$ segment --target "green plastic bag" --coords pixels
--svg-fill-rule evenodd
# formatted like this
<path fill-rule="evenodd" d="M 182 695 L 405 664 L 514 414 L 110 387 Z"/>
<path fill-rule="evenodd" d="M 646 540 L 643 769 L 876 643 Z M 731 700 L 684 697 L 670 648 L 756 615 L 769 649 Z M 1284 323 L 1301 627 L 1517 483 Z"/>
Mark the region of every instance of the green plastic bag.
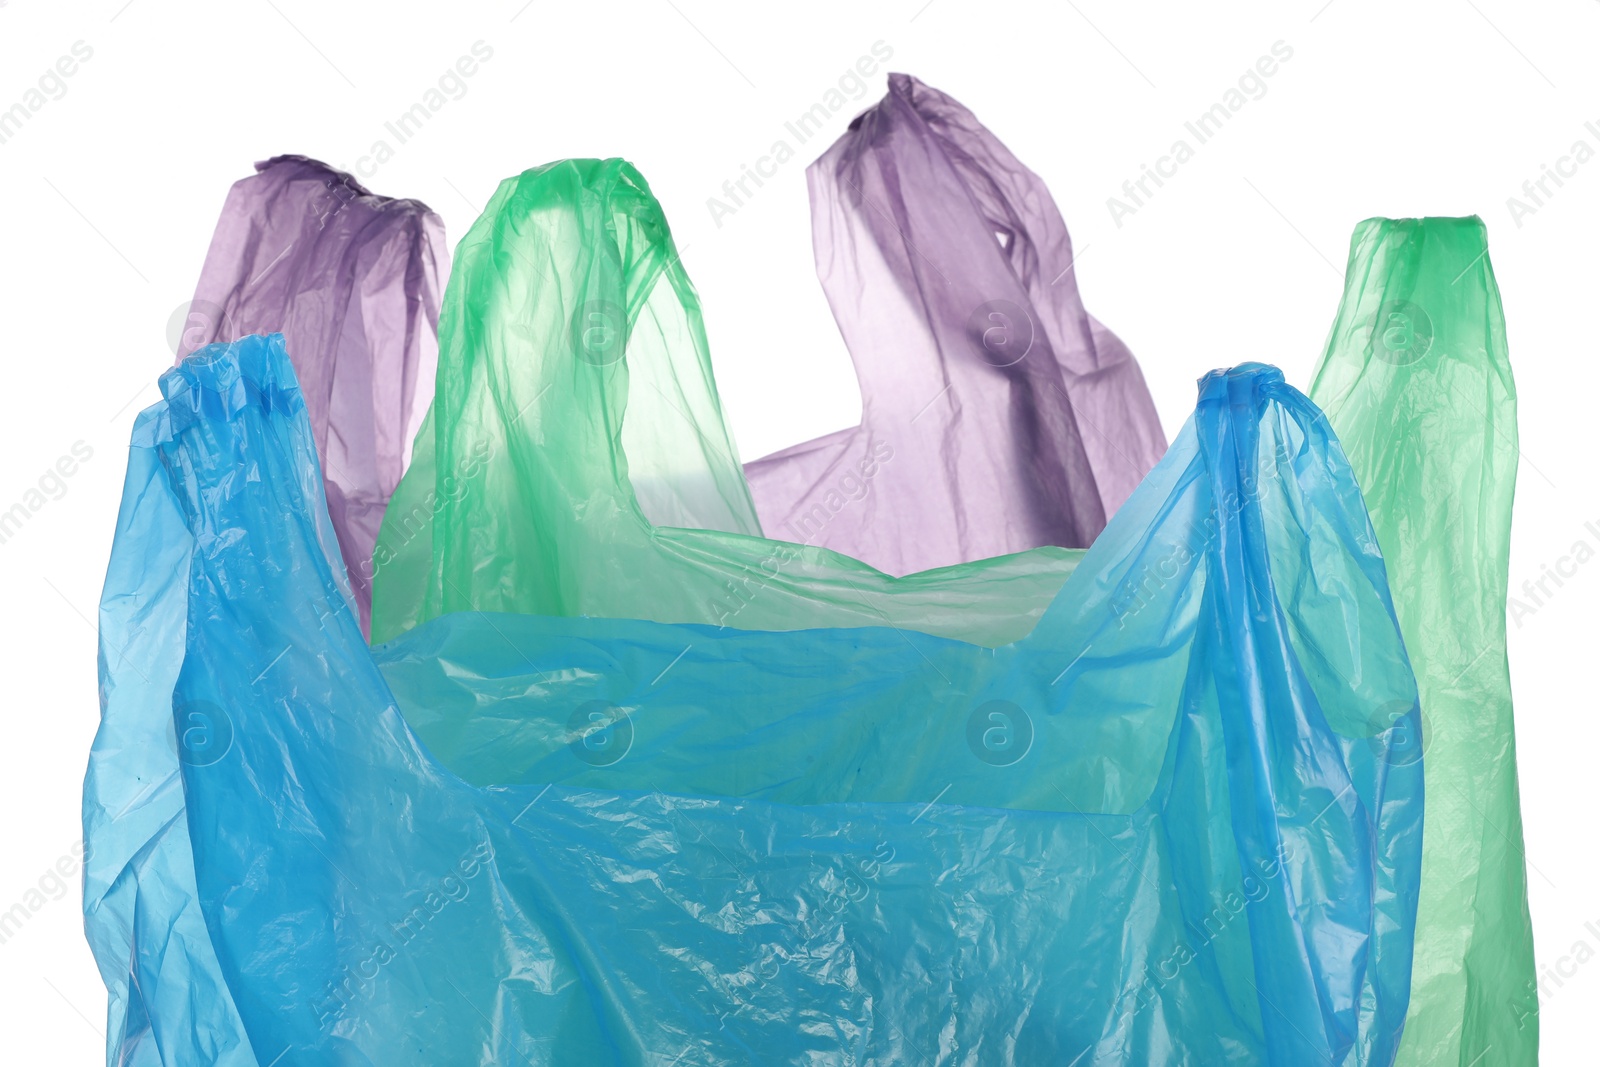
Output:
<path fill-rule="evenodd" d="M 1515 391 L 1509 366 L 1502 308 L 1480 219 L 1366 220 L 1353 234 L 1343 301 L 1310 394 L 1327 414 L 1356 472 L 1384 555 L 1397 612 L 1417 676 L 1423 710 L 1426 790 L 1423 877 L 1416 936 L 1411 1003 L 1397 1064 L 1407 1067 L 1519 1067 L 1537 1062 L 1538 1021 L 1505 635 L 1510 519 L 1518 457 Z"/>
<path fill-rule="evenodd" d="M 833 550 L 764 540 L 715 388 L 697 295 L 680 262 L 660 205 L 632 164 L 611 160 L 561 160 L 506 180 L 458 247 L 440 318 L 440 354 L 435 399 L 413 449 L 413 460 L 387 510 L 374 555 L 373 642 L 379 644 L 433 617 L 461 610 L 634 619 L 777 630 L 885 624 L 995 647 L 1028 634 L 1084 553 L 1052 546 L 895 579 Z M 870 504 L 841 492 L 842 507 Z"/>

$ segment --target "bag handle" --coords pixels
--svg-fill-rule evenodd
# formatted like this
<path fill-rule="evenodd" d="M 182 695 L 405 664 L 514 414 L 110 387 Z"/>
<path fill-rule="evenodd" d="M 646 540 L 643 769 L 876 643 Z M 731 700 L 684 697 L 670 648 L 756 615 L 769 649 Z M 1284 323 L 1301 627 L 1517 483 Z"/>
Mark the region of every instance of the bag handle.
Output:
<path fill-rule="evenodd" d="M 1354 475 L 1324 415 L 1274 369 L 1248 365 L 1203 379 L 1195 424 L 1220 522 L 1207 552 L 1207 601 L 1217 655 L 1217 689 L 1223 722 L 1233 825 L 1241 870 L 1283 859 L 1282 889 L 1249 908 L 1251 947 L 1267 1045 L 1285 1062 L 1307 1062 L 1306 1051 L 1338 1063 L 1360 1035 L 1364 1004 L 1375 1003 L 1380 1016 L 1401 1008 L 1373 1028 L 1383 1041 L 1399 1031 L 1409 990 L 1411 939 L 1379 938 L 1387 925 L 1409 931 L 1415 922 L 1423 784 L 1421 763 L 1393 759 L 1390 745 L 1420 729 L 1420 707 L 1377 543 Z M 1319 646 L 1308 634 L 1339 632 L 1332 614 L 1342 617 L 1351 648 Z M 1324 1018 L 1324 1032 L 1309 1035 L 1285 1023 L 1309 1012 Z M 1350 988 L 1329 988 L 1329 974 L 1350 974 Z M 1368 938 L 1333 937 L 1335 931 L 1364 930 Z"/>
<path fill-rule="evenodd" d="M 891 74 L 886 98 L 851 122 L 850 130 L 808 169 L 817 270 L 863 390 L 863 425 L 896 440 L 936 449 L 985 412 L 1017 440 L 1015 447 L 1029 459 L 1037 504 L 1052 503 L 1061 514 L 1040 516 L 1059 544 L 1086 545 L 1165 450 L 1166 440 L 1137 364 L 1121 340 L 1086 313 L 1077 287 L 1071 237 L 1047 187 L 959 102 L 905 74 Z"/>

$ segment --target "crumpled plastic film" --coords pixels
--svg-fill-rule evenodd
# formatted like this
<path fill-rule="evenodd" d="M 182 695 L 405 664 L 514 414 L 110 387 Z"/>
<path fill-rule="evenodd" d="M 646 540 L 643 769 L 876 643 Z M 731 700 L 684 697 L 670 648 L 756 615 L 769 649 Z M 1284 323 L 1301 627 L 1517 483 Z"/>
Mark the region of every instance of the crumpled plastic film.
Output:
<path fill-rule="evenodd" d="M 764 540 L 712 376 L 697 296 L 678 257 L 660 205 L 633 165 L 613 159 L 552 162 L 504 182 L 458 247 L 440 318 L 440 367 L 434 401 L 386 515 L 375 554 L 373 640 L 380 643 L 440 613 L 469 610 L 644 619 L 770 629 L 886 624 L 992 645 L 1010 642 L 1029 630 L 1064 582 L 1082 551 L 1050 547 L 895 579 L 858 560 L 822 548 Z"/>
<path fill-rule="evenodd" d="M 325 475 L 329 509 L 364 627 L 369 623 L 373 550 L 386 505 L 410 458 L 411 445 L 431 400 L 436 372 L 438 307 L 449 264 L 442 220 L 419 201 L 374 195 L 347 174 L 302 156 L 281 156 L 257 165 L 257 174 L 236 183 L 230 191 L 210 247 L 179 348 L 179 359 L 204 345 L 252 334 L 284 333 L 302 385 Z"/>
<path fill-rule="evenodd" d="M 1048 188 L 960 103 L 905 74 L 892 74 L 886 98 L 854 120 L 846 133 L 808 169 L 817 270 L 855 365 L 864 408 L 860 424 L 747 464 L 745 470 L 767 535 L 832 548 L 895 575 L 1052 545 L 1086 547 L 1166 449 L 1166 440 L 1139 367 L 1123 342 L 1085 311 L 1075 282 L 1073 246 Z"/>
<path fill-rule="evenodd" d="M 1501 305 L 1482 222 L 1475 217 L 1365 221 L 1352 236 L 1345 295 L 1311 391 L 1339 432 L 1366 498 L 1390 575 L 1396 610 L 1417 673 L 1424 727 L 1405 758 L 1424 759 L 1428 799 L 1411 1007 L 1398 1063 L 1410 1067 L 1525 1067 L 1538 1061 L 1538 1010 L 1505 637 L 1510 521 L 1518 460 L 1516 402 Z"/>
<path fill-rule="evenodd" d="M 171 533 L 175 513 L 191 534 L 187 633 L 152 634 L 110 674 L 165 664 L 187 639 L 170 709 L 148 700 L 125 736 L 177 727 L 183 802 L 167 836 L 191 847 L 193 886 L 231 1011 L 210 1031 L 218 997 L 144 1003 L 203 1031 L 189 1045 L 246 1040 L 257 1062 L 621 1064 L 877 1063 L 1388 1063 L 1404 1016 L 1421 844 L 1422 771 L 1404 747 L 1420 727 L 1415 688 L 1360 492 L 1324 418 L 1273 369 L 1253 364 L 1205 378 L 1195 416 L 1026 635 L 997 649 L 872 626 L 790 632 L 469 612 L 440 617 L 375 652 L 367 647 L 338 575 L 310 427 L 279 337 L 208 347 L 162 378 L 164 400 L 139 420 L 131 492 L 118 529 L 119 560 Z M 177 584 L 169 566 L 114 571 L 133 584 L 110 603 Z M 185 887 L 142 878 L 152 908 L 175 903 Z"/>
<path fill-rule="evenodd" d="M 187 714 L 174 721 L 172 693 L 184 655 L 192 539 L 155 446 L 171 433 L 164 403 L 141 412 L 133 430 L 124 490 L 98 615 L 101 718 L 84 779 L 84 930 L 107 990 L 107 1067 L 171 1067 L 214 1063 L 220 1067 L 263 1067 L 252 1051 L 215 954 L 198 898 L 180 767 L 182 758 L 202 758 L 215 721 L 204 715 Z M 329 526 L 331 558 L 339 559 Z"/>

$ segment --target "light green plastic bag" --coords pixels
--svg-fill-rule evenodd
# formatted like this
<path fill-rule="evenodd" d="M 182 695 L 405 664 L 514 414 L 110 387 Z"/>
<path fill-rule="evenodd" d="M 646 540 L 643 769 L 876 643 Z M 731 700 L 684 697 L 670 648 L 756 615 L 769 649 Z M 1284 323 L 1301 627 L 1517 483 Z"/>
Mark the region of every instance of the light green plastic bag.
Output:
<path fill-rule="evenodd" d="M 440 317 L 440 359 L 434 402 L 414 445 L 413 460 L 386 512 L 376 548 L 372 640 L 378 644 L 438 615 L 464 610 L 635 619 L 771 630 L 888 625 L 995 647 L 1029 633 L 1084 553 L 1052 546 L 897 578 L 830 550 L 763 539 L 713 379 L 697 295 L 678 257 L 661 206 L 633 165 L 614 159 L 552 162 L 505 181 L 459 245 Z M 839 507 L 873 506 L 841 486 Z M 893 441 L 877 462 L 893 462 Z"/>
<path fill-rule="evenodd" d="M 1365 221 L 1353 235 L 1343 300 L 1310 395 L 1329 417 L 1358 477 L 1385 559 L 1394 601 L 1417 677 L 1423 711 L 1426 795 L 1423 867 L 1409 1013 L 1397 1063 L 1403 1067 L 1520 1067 L 1537 1062 L 1538 1018 L 1505 635 L 1510 520 L 1518 458 L 1516 404 L 1499 293 L 1488 257 L 1484 224 L 1475 217 Z"/>

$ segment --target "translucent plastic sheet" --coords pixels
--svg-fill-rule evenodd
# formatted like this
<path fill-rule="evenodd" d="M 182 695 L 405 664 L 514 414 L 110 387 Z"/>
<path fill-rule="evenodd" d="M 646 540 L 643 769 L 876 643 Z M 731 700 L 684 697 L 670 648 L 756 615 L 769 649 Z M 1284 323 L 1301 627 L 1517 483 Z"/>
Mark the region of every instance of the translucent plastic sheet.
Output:
<path fill-rule="evenodd" d="M 635 167 L 616 160 L 563 160 L 505 180 L 458 248 L 440 320 L 440 369 L 435 399 L 383 524 L 375 555 L 373 640 L 380 643 L 429 618 L 460 609 L 645 619 L 769 629 L 888 624 L 994 645 L 1025 634 L 1054 597 L 1081 552 L 1051 547 L 896 579 L 852 558 L 819 548 L 764 540 L 714 385 L 697 297 L 677 255 L 659 204 Z"/>
<path fill-rule="evenodd" d="M 257 165 L 258 173 L 232 186 L 208 253 L 179 350 L 180 359 L 205 344 L 253 334 L 284 332 L 302 385 L 325 475 L 329 510 L 365 627 L 369 613 L 372 553 L 387 502 L 408 462 L 413 441 L 432 396 L 436 367 L 438 306 L 448 263 L 442 221 L 421 202 L 373 195 L 351 176 L 304 157 L 282 156 Z"/>
<path fill-rule="evenodd" d="M 112 1056 L 152 1063 L 154 1032 L 166 1062 L 657 1064 L 835 1063 L 1386 1063 L 1405 1013 L 1422 818 L 1421 765 L 1399 757 L 1421 722 L 1380 559 L 1353 477 L 1321 414 L 1268 367 L 1209 375 L 1193 420 L 1023 639 L 992 649 L 875 626 L 777 633 L 634 621 L 462 613 L 435 620 L 374 654 L 366 647 L 336 564 L 309 424 L 278 339 L 212 347 L 163 377 L 164 401 L 140 417 L 104 606 L 108 713 L 96 754 L 105 773 L 148 759 L 145 834 L 118 883 L 138 896 L 127 927 L 89 929 L 111 984 L 115 949 L 135 949 Z"/>
<path fill-rule="evenodd" d="M 1083 310 L 1067 230 L 1046 186 L 958 102 L 906 75 L 894 74 L 885 99 L 853 121 L 849 129 L 808 171 L 818 272 L 855 366 L 862 393 L 861 424 L 752 462 L 745 468 L 763 527 L 768 536 L 832 548 L 895 575 L 1052 545 L 1085 547 L 1166 449 L 1166 440 L 1138 365 L 1120 340 Z"/>
<path fill-rule="evenodd" d="M 1518 459 L 1516 405 L 1500 299 L 1478 218 L 1364 221 L 1352 237 L 1345 295 L 1312 391 L 1343 439 L 1373 518 L 1421 694 L 1425 726 L 1406 759 L 1425 758 L 1428 799 L 1412 1000 L 1399 1062 L 1406 1067 L 1523 1067 L 1537 1062 L 1538 1015 L 1505 639 L 1505 614 L 1511 509 Z"/>

